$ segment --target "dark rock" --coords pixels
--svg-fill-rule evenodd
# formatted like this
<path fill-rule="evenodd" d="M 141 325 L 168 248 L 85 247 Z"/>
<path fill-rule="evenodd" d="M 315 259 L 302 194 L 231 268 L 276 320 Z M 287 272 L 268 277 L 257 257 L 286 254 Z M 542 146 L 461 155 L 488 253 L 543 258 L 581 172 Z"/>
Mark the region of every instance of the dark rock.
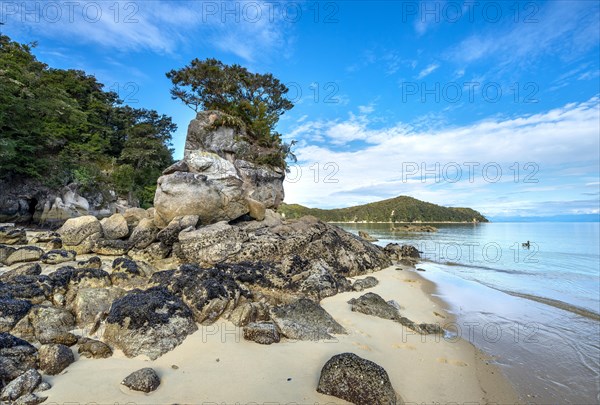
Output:
<path fill-rule="evenodd" d="M 13 329 L 13 333 L 19 336 L 29 339 L 35 339 L 43 344 L 58 343 L 72 345 L 76 343 L 77 339 L 70 331 L 75 325 L 74 319 L 71 313 L 63 308 L 48 306 L 36 306 L 29 311 L 28 315 L 21 320 Z"/>
<path fill-rule="evenodd" d="M 210 324 L 217 320 L 220 316 L 233 310 L 242 296 L 249 297 L 251 292 L 239 285 L 231 275 L 219 268 L 203 269 L 193 265 L 182 265 L 177 271 L 156 272 L 152 277 L 150 281 L 166 287 L 175 294 L 181 297 L 186 304 L 191 308 L 196 322 Z"/>
<path fill-rule="evenodd" d="M 42 377 L 36 369 L 29 369 L 23 374 L 16 378 L 5 386 L 0 393 L 0 401 L 14 401 L 23 396 L 32 393 L 42 381 Z"/>
<path fill-rule="evenodd" d="M 144 277 L 145 275 L 140 269 L 137 263 L 130 259 L 121 257 L 114 260 L 112 266 L 113 270 L 110 276 L 111 280 L 114 285 L 118 285 L 125 284 L 129 281 L 133 279 Z"/>
<path fill-rule="evenodd" d="M 106 344 L 100 341 L 92 339 L 86 338 L 80 338 L 78 343 L 79 343 L 78 353 L 84 357 L 97 359 L 102 358 L 106 358 L 111 357 L 113 353 L 111 348 Z"/>
<path fill-rule="evenodd" d="M 353 291 L 362 291 L 365 289 L 371 288 L 376 286 L 379 282 L 378 281 L 375 277 L 369 276 L 363 279 L 356 280 L 352 286 Z"/>
<path fill-rule="evenodd" d="M 38 360 L 37 349 L 28 342 L 24 340 L 7 333 L 0 332 L 0 386 L 16 378 L 21 375 L 29 369 L 37 368 L 38 364 Z"/>
<path fill-rule="evenodd" d="M 7 299 L 0 298 L 0 332 L 9 332 L 17 323 L 21 319 L 27 315 L 32 306 L 32 304 L 28 301 L 23 300 Z"/>
<path fill-rule="evenodd" d="M 199 218 L 197 215 L 188 215 L 174 218 L 168 225 L 157 234 L 157 239 L 161 242 L 166 246 L 172 247 L 174 243 L 178 242 L 178 236 L 181 231 L 190 227 L 195 228 L 198 222 Z"/>
<path fill-rule="evenodd" d="M 51 250 L 43 255 L 41 258 L 41 261 L 46 264 L 58 264 L 70 261 L 74 261 L 76 258 L 76 252 L 71 250 L 72 251 L 60 250 Z"/>
<path fill-rule="evenodd" d="M 245 340 L 253 341 L 260 344 L 269 345 L 273 343 L 278 343 L 280 339 L 279 333 L 276 326 L 270 322 L 263 322 L 259 323 L 251 323 L 243 328 L 243 335 Z"/>
<path fill-rule="evenodd" d="M 32 394 L 27 394 L 22 396 L 15 401 L 13 405 L 37 405 L 42 403 L 46 401 L 48 397 L 40 397 L 35 394 L 31 393 Z"/>
<path fill-rule="evenodd" d="M 416 259 L 420 259 L 420 254 L 417 248 L 411 245 L 400 245 L 396 243 L 389 243 L 384 249 L 385 253 L 393 260 L 400 261 L 408 259 L 412 263 L 416 262 Z"/>
<path fill-rule="evenodd" d="M 46 345 L 42 345 L 39 350 L 39 355 L 40 369 L 45 373 L 51 375 L 56 375 L 60 373 L 75 361 L 74 356 L 70 348 L 61 344 L 48 344 Z"/>
<path fill-rule="evenodd" d="M 77 268 L 101 269 L 102 265 L 102 263 L 101 259 L 97 256 L 93 256 L 86 260 L 77 262 L 76 265 Z"/>
<path fill-rule="evenodd" d="M 55 291 L 64 294 L 70 289 L 85 288 L 99 288 L 111 286 L 110 274 L 103 270 L 92 268 L 75 268 L 71 266 L 64 266 L 49 275 Z"/>
<path fill-rule="evenodd" d="M 36 276 L 28 275 L 18 275 L 12 277 L 6 282 L 0 282 L 0 297 L 4 298 L 25 299 L 29 301 L 33 304 L 39 304 L 51 298 L 53 286 L 49 276 L 40 275 Z"/>
<path fill-rule="evenodd" d="M 121 349 L 127 356 L 131 357 L 143 354 L 155 359 L 179 345 L 187 336 L 198 329 L 194 322 L 192 311 L 176 296 L 163 287 L 155 287 L 144 291 L 140 290 L 133 290 L 114 302 L 106 320 L 106 328 L 104 334 L 105 341 Z"/>
<path fill-rule="evenodd" d="M 371 405 L 375 404 L 390 405 L 397 403 L 397 397 L 386 371 L 380 365 L 351 353 L 343 353 L 334 356 L 325 364 L 321 372 L 317 392 L 327 395 L 331 395 L 357 405 Z"/>
<path fill-rule="evenodd" d="M 271 317 L 277 326 L 282 335 L 290 339 L 308 340 L 334 339 L 330 334 L 343 334 L 347 333 L 344 328 L 333 319 L 320 305 L 309 299 L 301 299 L 293 303 L 271 309 Z"/>
<path fill-rule="evenodd" d="M 41 267 L 39 263 L 28 263 L 19 266 L 0 275 L 0 281 L 7 282 L 11 280 L 15 277 L 24 275 L 35 276 L 40 275 L 42 271 Z"/>
<path fill-rule="evenodd" d="M 133 390 L 147 393 L 155 391 L 159 386 L 161 382 L 159 377 L 156 373 L 152 368 L 143 368 L 132 373 L 123 380 L 121 384 L 122 384 Z"/>
<path fill-rule="evenodd" d="M 131 245 L 129 241 L 121 240 L 105 239 L 95 241 L 95 242 L 91 248 L 92 251 L 97 254 L 111 256 L 118 256 L 125 255 L 131 249 Z"/>

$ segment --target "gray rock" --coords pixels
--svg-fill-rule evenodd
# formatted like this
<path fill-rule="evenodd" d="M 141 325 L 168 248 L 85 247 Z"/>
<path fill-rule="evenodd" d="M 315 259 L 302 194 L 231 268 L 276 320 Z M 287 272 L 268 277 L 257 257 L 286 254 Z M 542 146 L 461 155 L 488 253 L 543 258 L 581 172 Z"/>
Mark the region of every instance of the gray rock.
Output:
<path fill-rule="evenodd" d="M 0 264 L 6 264 L 6 260 L 10 255 L 16 251 L 16 248 L 11 246 L 0 244 Z"/>
<path fill-rule="evenodd" d="M 7 298 L 0 298 L 0 332 L 10 332 L 17 322 L 27 315 L 32 306 L 30 302 L 25 300 L 18 300 Z"/>
<path fill-rule="evenodd" d="M 27 244 L 27 237 L 25 229 L 12 226 L 0 226 L 0 244 L 10 245 L 21 244 Z"/>
<path fill-rule="evenodd" d="M 28 342 L 12 335 L 8 333 L 0 333 L 0 386 L 18 377 L 30 369 L 38 367 L 38 358 L 37 349 Z"/>
<path fill-rule="evenodd" d="M 333 339 L 332 334 L 346 334 L 345 329 L 330 316 L 320 305 L 309 299 L 301 299 L 293 303 L 271 309 L 271 317 L 277 326 L 282 335 L 290 339 L 309 340 Z"/>
<path fill-rule="evenodd" d="M 73 261 L 76 259 L 76 252 L 71 250 L 70 251 L 62 250 L 51 250 L 43 255 L 41 258 L 41 261 L 46 264 L 58 264 L 66 262 Z"/>
<path fill-rule="evenodd" d="M 86 338 L 79 339 L 79 344 L 78 353 L 84 357 L 97 359 L 102 358 L 106 358 L 111 357 L 113 353 L 111 348 L 106 344 L 100 341 L 92 339 Z"/>
<path fill-rule="evenodd" d="M 389 304 L 380 296 L 374 293 L 367 293 L 358 298 L 349 300 L 348 302 L 351 306 L 351 310 L 354 312 L 359 312 L 368 315 L 376 316 L 380 318 L 392 320 L 398 320 L 400 316 L 397 309 L 393 305 Z"/>
<path fill-rule="evenodd" d="M 14 405 L 37 405 L 42 403 L 46 401 L 48 397 L 44 397 L 36 396 L 38 395 L 31 393 L 33 394 L 27 394 L 17 399 L 14 403 Z"/>
<path fill-rule="evenodd" d="M 177 296 L 170 293 L 167 289 L 160 287 L 155 287 L 144 291 L 134 290 L 114 302 L 107 318 L 104 339 L 108 343 L 122 350 L 127 356 L 132 357 L 142 354 L 154 359 L 171 350 L 183 342 L 186 336 L 198 330 L 191 311 Z"/>
<path fill-rule="evenodd" d="M 263 322 L 259 323 L 251 323 L 243 328 L 243 335 L 245 340 L 253 341 L 260 344 L 269 345 L 273 343 L 278 343 L 280 340 L 280 336 L 276 326 L 270 322 Z"/>
<path fill-rule="evenodd" d="M 247 325 L 254 322 L 269 320 L 270 316 L 269 312 L 269 308 L 266 304 L 259 302 L 247 302 L 240 305 L 231 312 L 229 319 L 233 324 L 239 327 Z"/>
<path fill-rule="evenodd" d="M 113 302 L 125 294 L 124 289 L 113 287 L 107 287 L 103 288 L 83 288 L 77 290 L 76 297 L 73 302 L 71 308 L 76 318 L 78 324 L 83 327 L 93 325 L 102 314 L 108 314 Z"/>
<path fill-rule="evenodd" d="M 0 394 L 0 401 L 14 401 L 23 396 L 32 393 L 42 381 L 42 377 L 36 369 L 28 369 L 26 372 L 7 384 L 2 390 Z"/>
<path fill-rule="evenodd" d="M 48 344 L 46 345 L 42 345 L 39 350 L 39 355 L 40 369 L 45 373 L 51 375 L 56 375 L 60 373 L 75 361 L 74 356 L 70 348 L 61 344 Z"/>
<path fill-rule="evenodd" d="M 129 229 L 127 221 L 123 215 L 118 213 L 106 218 L 100 220 L 104 236 L 107 239 L 119 239 L 126 238 L 129 234 Z"/>
<path fill-rule="evenodd" d="M 128 225 L 129 230 L 133 230 L 139 223 L 143 219 L 148 218 L 148 212 L 141 208 L 128 208 L 123 214 L 124 217 Z"/>
<path fill-rule="evenodd" d="M 123 380 L 121 384 L 125 385 L 130 389 L 147 393 L 155 391 L 159 386 L 161 382 L 159 377 L 155 371 L 151 368 L 143 368 L 132 373 Z"/>
<path fill-rule="evenodd" d="M 401 316 L 398 310 L 398 304 L 394 302 L 387 302 L 381 297 L 374 293 L 367 293 L 360 297 L 349 301 L 352 311 L 358 312 L 386 319 L 392 320 L 415 331 L 420 334 L 442 334 L 443 330 L 440 325 L 424 323 L 418 324 L 405 317 Z"/>
<path fill-rule="evenodd" d="M 129 239 L 131 246 L 137 249 L 143 249 L 147 247 L 155 241 L 159 230 L 155 225 L 152 219 L 145 218 L 139 221 L 137 227 L 133 231 Z"/>
<path fill-rule="evenodd" d="M 351 353 L 343 353 L 334 356 L 325 364 L 321 372 L 317 392 L 327 395 L 331 395 L 357 405 L 370 405 L 374 404 L 387 405 L 397 404 L 397 396 L 393 388 L 387 373 L 382 367 L 373 362 Z"/>
<path fill-rule="evenodd" d="M 69 331 L 75 326 L 75 322 L 71 313 L 67 309 L 49 306 L 35 306 L 15 327 L 12 332 L 24 338 L 35 339 L 43 344 L 56 343 L 71 345 L 76 344 L 77 338 Z"/>
<path fill-rule="evenodd" d="M 86 241 L 91 241 L 99 239 L 103 236 L 102 227 L 98 219 L 93 216 L 89 215 L 80 217 L 68 219 L 57 232 L 61 235 L 62 240 L 65 246 L 76 247 Z"/>
<path fill-rule="evenodd" d="M 30 243 L 34 244 L 37 243 L 45 243 L 50 242 L 56 238 L 60 238 L 60 234 L 56 232 L 51 231 L 47 231 L 45 232 L 41 232 L 35 235 L 31 238 Z"/>
<path fill-rule="evenodd" d="M 33 246 L 24 246 L 18 248 L 7 257 L 4 262 L 8 266 L 18 263 L 37 261 L 41 258 L 44 253 L 43 249 Z"/>
<path fill-rule="evenodd" d="M 377 286 L 379 282 L 376 278 L 372 276 L 369 276 L 362 279 L 357 280 L 353 283 L 352 288 L 355 291 L 362 291 L 365 289 L 371 288 Z"/>
<path fill-rule="evenodd" d="M 63 246 L 62 239 L 58 237 L 47 242 L 45 248 L 47 250 L 57 250 L 62 249 Z"/>
<path fill-rule="evenodd" d="M 186 216 L 176 217 L 163 229 L 157 234 L 157 239 L 162 243 L 167 246 L 172 247 L 174 243 L 178 242 L 178 236 L 180 232 L 184 229 L 189 228 L 195 228 L 198 222 L 199 218 L 197 215 L 188 215 Z"/>

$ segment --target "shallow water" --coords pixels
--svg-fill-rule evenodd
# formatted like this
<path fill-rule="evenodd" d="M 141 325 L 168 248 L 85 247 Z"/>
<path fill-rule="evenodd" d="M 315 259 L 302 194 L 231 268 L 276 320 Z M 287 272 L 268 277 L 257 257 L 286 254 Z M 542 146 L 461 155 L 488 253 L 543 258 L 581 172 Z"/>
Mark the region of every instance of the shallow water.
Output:
<path fill-rule="evenodd" d="M 384 245 L 390 242 L 409 243 L 417 246 L 426 260 L 417 266 L 426 270 L 423 275 L 438 284 L 441 297 L 450 304 L 457 317 L 457 325 L 447 325 L 447 329 L 471 341 L 495 358 L 525 400 L 535 404 L 566 403 L 591 404 L 600 403 L 600 239 L 600 223 L 490 223 L 482 224 L 433 225 L 440 229 L 435 233 L 409 233 L 390 230 L 392 224 L 337 224 L 351 232 L 363 230 L 380 239 L 379 244 Z M 522 248 L 521 243 L 530 240 L 530 249 Z"/>

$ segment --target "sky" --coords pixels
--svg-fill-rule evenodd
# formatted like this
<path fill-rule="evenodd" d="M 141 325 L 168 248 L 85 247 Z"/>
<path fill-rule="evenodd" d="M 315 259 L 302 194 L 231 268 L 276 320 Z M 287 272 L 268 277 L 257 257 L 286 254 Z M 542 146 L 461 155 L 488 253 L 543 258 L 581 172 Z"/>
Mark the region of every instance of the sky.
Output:
<path fill-rule="evenodd" d="M 600 214 L 600 1 L 289 1 L 50 1 L 0 1 L 0 29 L 16 41 L 39 43 L 33 52 L 52 67 L 86 70 L 133 107 L 153 109 L 173 117 L 179 128 L 172 141 L 176 159 L 182 158 L 188 123 L 195 113 L 168 94 L 171 84 L 164 73 L 187 65 L 192 59 L 214 57 L 226 63 L 238 63 L 255 72 L 275 74 L 290 89 L 288 96 L 296 105 L 282 117 L 277 128 L 286 141 L 296 140 L 297 163 L 291 165 L 285 184 L 286 202 L 321 208 L 345 207 L 405 195 L 442 205 L 472 207 L 492 219 Z"/>

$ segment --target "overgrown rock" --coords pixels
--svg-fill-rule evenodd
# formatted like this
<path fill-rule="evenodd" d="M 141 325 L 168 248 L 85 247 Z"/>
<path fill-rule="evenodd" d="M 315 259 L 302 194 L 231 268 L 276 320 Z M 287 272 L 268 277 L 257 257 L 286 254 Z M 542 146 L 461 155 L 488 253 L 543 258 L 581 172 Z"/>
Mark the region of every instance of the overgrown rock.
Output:
<path fill-rule="evenodd" d="M 326 363 L 322 369 L 317 389 L 318 392 L 327 395 L 331 395 L 357 405 L 370 405 L 374 404 L 387 405 L 397 404 L 397 397 L 387 373 L 382 367 L 371 361 L 360 357 L 352 353 L 343 353 L 334 356 Z"/>
<path fill-rule="evenodd" d="M 41 267 L 39 263 L 26 263 L 8 271 L 0 275 L 0 281 L 8 282 L 18 276 L 35 276 L 40 275 L 42 271 Z"/>
<path fill-rule="evenodd" d="M 239 327 L 244 326 L 259 321 L 266 321 L 270 319 L 269 307 L 265 304 L 261 302 L 247 302 L 240 305 L 231 312 L 229 319 L 233 324 Z"/>
<path fill-rule="evenodd" d="M 32 306 L 31 302 L 24 300 L 19 300 L 3 298 L 0 298 L 0 332 L 9 332 L 17 323 L 20 320 L 27 315 Z"/>
<path fill-rule="evenodd" d="M 91 249 L 95 254 L 110 256 L 119 256 L 127 254 L 131 248 L 131 244 L 129 241 L 117 239 L 104 239 L 95 241 Z"/>
<path fill-rule="evenodd" d="M 107 315 L 114 301 L 124 295 L 125 291 L 119 288 L 113 287 L 107 287 L 103 288 L 80 288 L 77 292 L 71 308 L 75 315 L 78 324 L 82 326 L 88 326 L 92 325 L 99 319 Z"/>
<path fill-rule="evenodd" d="M 80 254 L 87 253 L 90 251 L 94 241 L 102 238 L 103 234 L 102 227 L 98 219 L 93 216 L 89 215 L 80 217 L 68 219 L 58 231 L 65 246 L 70 249 L 74 250 Z"/>
<path fill-rule="evenodd" d="M 131 246 L 137 249 L 143 249 L 147 247 L 155 241 L 159 230 L 155 225 L 153 219 L 144 218 L 139 222 L 137 226 L 133 231 L 129 239 L 129 242 Z"/>
<path fill-rule="evenodd" d="M 13 380 L 21 375 L 30 369 L 38 368 L 38 360 L 37 349 L 28 342 L 8 333 L 0 332 L 0 386 Z"/>
<path fill-rule="evenodd" d="M 186 336 L 198 330 L 193 318 L 192 311 L 176 296 L 163 287 L 155 287 L 144 291 L 140 290 L 133 290 L 114 302 L 106 320 L 106 328 L 104 334 L 104 340 L 122 350 L 127 356 L 132 357 L 142 354 L 154 359 L 171 350 L 183 342 Z"/>

